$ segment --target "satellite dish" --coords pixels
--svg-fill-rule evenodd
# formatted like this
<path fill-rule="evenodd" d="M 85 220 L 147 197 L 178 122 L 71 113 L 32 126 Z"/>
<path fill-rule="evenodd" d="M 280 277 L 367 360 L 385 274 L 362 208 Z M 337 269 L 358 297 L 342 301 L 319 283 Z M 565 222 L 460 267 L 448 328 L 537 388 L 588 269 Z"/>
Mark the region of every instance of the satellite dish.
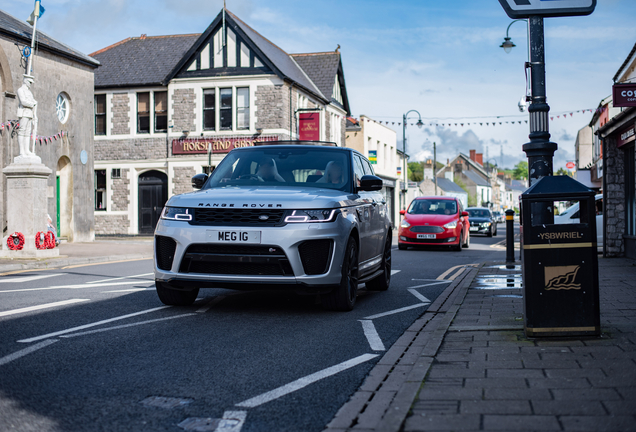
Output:
<path fill-rule="evenodd" d="M 520 112 L 525 112 L 527 107 L 526 97 L 524 95 L 520 100 L 518 104 L 518 109 L 519 107 Z"/>

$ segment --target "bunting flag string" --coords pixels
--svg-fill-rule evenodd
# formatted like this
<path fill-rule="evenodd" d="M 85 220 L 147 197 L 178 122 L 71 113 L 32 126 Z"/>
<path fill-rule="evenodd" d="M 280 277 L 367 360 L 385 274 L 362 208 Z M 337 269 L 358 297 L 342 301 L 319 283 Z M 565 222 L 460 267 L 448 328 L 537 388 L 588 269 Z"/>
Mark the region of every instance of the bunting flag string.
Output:
<path fill-rule="evenodd" d="M 35 140 L 41 144 L 49 144 L 55 141 L 59 140 L 68 135 L 68 132 L 64 131 L 61 131 L 56 134 L 49 136 L 44 136 L 36 135 Z M 0 134 L 6 130 L 8 132 L 19 129 L 19 124 L 17 120 L 10 120 L 0 124 Z M 33 135 L 30 136 L 33 138 Z"/>
<path fill-rule="evenodd" d="M 504 120 L 505 118 L 516 117 L 514 116 L 495 116 L 496 119 L 503 119 L 500 121 L 479 121 L 479 117 L 472 118 L 473 121 L 467 121 L 471 118 L 455 119 L 451 122 L 450 119 L 443 120 L 435 118 L 422 118 L 424 125 L 439 127 L 448 127 L 481 126 L 503 126 L 504 124 L 517 125 L 528 124 L 528 120 Z M 561 117 L 566 120 L 568 113 L 572 118 L 575 113 L 579 113 L 584 114 L 589 111 L 591 113 L 601 113 L 606 107 L 601 107 L 596 109 L 585 109 L 572 111 L 568 112 L 560 113 L 555 116 L 550 116 L 550 120 L 553 121 L 561 119 Z M 379 120 L 375 120 L 368 118 L 364 118 L 360 120 L 390 126 L 402 126 L 402 122 Z M 416 123 L 407 123 L 405 125 L 416 126 Z M 454 122 L 457 120 L 464 120 L 464 122 Z M 488 117 L 481 117 L 482 120 Z"/>

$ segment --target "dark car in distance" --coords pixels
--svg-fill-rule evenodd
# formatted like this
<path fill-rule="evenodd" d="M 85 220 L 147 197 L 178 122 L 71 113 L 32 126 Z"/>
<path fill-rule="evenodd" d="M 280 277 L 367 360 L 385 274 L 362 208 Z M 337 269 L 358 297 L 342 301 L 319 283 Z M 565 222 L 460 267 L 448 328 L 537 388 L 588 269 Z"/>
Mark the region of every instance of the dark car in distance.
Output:
<path fill-rule="evenodd" d="M 489 208 L 471 207 L 466 209 L 469 215 L 470 225 L 470 234 L 484 234 L 490 237 L 497 236 L 497 223 L 495 217 Z"/>

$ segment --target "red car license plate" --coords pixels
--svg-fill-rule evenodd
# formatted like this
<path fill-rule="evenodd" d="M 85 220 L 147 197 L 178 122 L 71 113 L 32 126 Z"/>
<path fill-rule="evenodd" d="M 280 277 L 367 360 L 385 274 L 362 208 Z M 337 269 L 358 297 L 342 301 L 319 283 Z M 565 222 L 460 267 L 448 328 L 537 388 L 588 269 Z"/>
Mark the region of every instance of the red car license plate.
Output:
<path fill-rule="evenodd" d="M 436 239 L 436 235 L 434 234 L 417 234 L 417 239 Z"/>

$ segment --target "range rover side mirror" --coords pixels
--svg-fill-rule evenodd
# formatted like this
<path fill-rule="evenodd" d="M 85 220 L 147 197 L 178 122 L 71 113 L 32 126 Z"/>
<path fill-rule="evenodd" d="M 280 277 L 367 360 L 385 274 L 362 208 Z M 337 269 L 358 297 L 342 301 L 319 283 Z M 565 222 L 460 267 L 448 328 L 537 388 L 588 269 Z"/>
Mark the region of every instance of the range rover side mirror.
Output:
<path fill-rule="evenodd" d="M 468 217 L 469 215 L 470 214 L 466 211 L 463 211 L 461 214 L 462 217 Z"/>
<path fill-rule="evenodd" d="M 383 185 L 383 181 L 379 177 L 371 175 L 364 175 L 360 180 L 360 185 L 357 190 L 368 191 L 378 191 L 382 189 Z"/>
<path fill-rule="evenodd" d="M 200 173 L 192 177 L 192 187 L 195 189 L 201 189 L 204 185 L 208 178 L 208 175 L 204 173 Z"/>

